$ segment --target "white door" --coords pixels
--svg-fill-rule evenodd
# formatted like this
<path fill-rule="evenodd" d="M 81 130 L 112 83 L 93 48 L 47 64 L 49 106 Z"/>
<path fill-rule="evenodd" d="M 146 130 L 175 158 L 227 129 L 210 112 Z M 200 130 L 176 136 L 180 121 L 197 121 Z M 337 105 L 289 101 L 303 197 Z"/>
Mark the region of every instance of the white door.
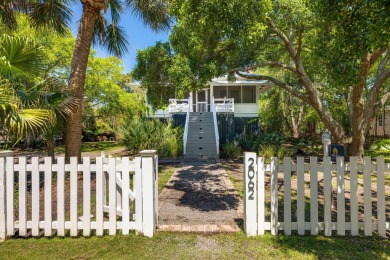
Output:
<path fill-rule="evenodd" d="M 204 89 L 206 90 L 202 90 L 198 92 L 197 91 L 196 98 L 196 112 L 208 112 L 208 89 Z"/>

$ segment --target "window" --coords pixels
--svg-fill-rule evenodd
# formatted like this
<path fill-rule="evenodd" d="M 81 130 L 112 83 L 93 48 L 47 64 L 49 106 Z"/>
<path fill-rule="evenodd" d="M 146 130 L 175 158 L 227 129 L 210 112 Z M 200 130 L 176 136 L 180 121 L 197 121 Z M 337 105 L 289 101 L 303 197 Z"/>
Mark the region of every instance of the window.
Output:
<path fill-rule="evenodd" d="M 256 103 L 256 86 L 244 86 L 242 87 L 243 93 L 243 103 Z"/>
<path fill-rule="evenodd" d="M 378 126 L 383 126 L 383 115 L 381 114 L 379 115 L 378 116 Z"/>
<path fill-rule="evenodd" d="M 217 98 L 222 98 L 227 97 L 227 93 L 226 91 L 227 87 L 225 86 L 214 86 L 213 93 L 214 97 Z"/>
<path fill-rule="evenodd" d="M 234 103 L 241 103 L 241 86 L 229 86 L 228 89 L 228 98 L 234 98 Z"/>

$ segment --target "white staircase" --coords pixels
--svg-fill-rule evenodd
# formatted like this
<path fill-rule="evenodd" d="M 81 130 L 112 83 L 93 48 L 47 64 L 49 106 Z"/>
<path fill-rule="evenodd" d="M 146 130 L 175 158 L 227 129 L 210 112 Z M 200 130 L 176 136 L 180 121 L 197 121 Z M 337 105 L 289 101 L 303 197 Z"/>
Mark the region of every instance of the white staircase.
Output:
<path fill-rule="evenodd" d="M 213 117 L 213 112 L 191 112 L 189 115 L 188 129 L 188 133 L 186 142 L 186 146 L 184 157 L 187 158 L 199 159 L 202 158 L 206 159 L 209 158 L 219 158 L 219 152 L 217 147 L 217 143 L 215 130 L 216 128 L 214 124 L 216 123 Z"/>

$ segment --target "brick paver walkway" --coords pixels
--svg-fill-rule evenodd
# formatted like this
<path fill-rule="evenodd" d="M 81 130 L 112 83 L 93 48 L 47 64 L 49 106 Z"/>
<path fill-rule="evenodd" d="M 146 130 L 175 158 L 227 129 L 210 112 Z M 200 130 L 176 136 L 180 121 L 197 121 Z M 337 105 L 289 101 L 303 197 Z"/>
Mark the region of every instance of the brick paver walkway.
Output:
<path fill-rule="evenodd" d="M 181 168 L 177 169 L 159 196 L 159 220 L 158 231 L 173 231 L 186 232 L 207 233 L 236 232 L 241 231 L 237 223 L 242 223 L 243 213 L 243 204 L 222 166 L 214 161 L 207 162 L 192 162 L 184 163 Z"/>

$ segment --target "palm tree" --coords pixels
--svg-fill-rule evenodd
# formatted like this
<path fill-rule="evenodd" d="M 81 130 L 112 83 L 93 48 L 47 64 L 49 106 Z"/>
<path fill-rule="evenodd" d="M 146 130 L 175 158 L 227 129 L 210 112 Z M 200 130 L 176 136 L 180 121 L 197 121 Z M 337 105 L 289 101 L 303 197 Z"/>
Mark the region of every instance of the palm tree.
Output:
<path fill-rule="evenodd" d="M 39 129 L 45 128 L 48 122 L 51 118 L 49 110 L 35 107 L 30 103 L 30 106 L 23 105 L 23 97 L 27 97 L 19 86 L 35 77 L 40 71 L 42 67 L 40 66 L 41 56 L 40 48 L 30 40 L 24 37 L 13 37 L 6 35 L 0 36 L 0 132 L 2 136 L 2 146 L 6 148 L 14 144 L 29 132 L 35 132 Z M 25 100 L 28 103 L 31 101 Z"/>
<path fill-rule="evenodd" d="M 14 37 L 7 35 L 0 36 L 0 131 L 3 138 L 3 147 L 6 148 L 14 145 L 23 137 L 36 134 L 43 134 L 46 138 L 48 146 L 48 155 L 54 155 L 54 148 L 52 140 L 49 137 L 58 122 L 58 115 L 70 115 L 73 109 L 78 103 L 76 99 L 66 93 L 64 85 L 58 79 L 51 77 L 41 79 L 38 77 L 44 73 L 41 48 L 31 40 L 25 37 Z"/>
<path fill-rule="evenodd" d="M 121 15 L 126 10 L 143 20 L 145 24 L 155 30 L 161 30 L 168 29 L 171 21 L 167 13 L 167 0 L 81 0 L 82 8 L 82 13 L 71 66 L 71 72 L 68 87 L 72 94 L 78 99 L 82 100 L 84 93 L 84 86 L 90 48 L 93 42 L 99 43 L 106 47 L 109 52 L 118 56 L 122 56 L 127 50 L 128 43 L 127 43 L 124 30 L 118 25 Z M 10 28 L 16 28 L 15 12 L 20 11 L 28 14 L 34 26 L 52 26 L 59 31 L 63 31 L 66 27 L 71 17 L 71 12 L 68 7 L 73 1 L 69 0 L 51 0 L 47 1 L 9 0 L 0 5 L 0 14 L 4 24 Z M 73 156 L 81 157 L 82 113 L 82 101 L 79 105 L 73 112 L 73 115 L 66 118 L 66 157 Z M 105 17 L 108 10 L 110 13 L 111 23 Z"/>

